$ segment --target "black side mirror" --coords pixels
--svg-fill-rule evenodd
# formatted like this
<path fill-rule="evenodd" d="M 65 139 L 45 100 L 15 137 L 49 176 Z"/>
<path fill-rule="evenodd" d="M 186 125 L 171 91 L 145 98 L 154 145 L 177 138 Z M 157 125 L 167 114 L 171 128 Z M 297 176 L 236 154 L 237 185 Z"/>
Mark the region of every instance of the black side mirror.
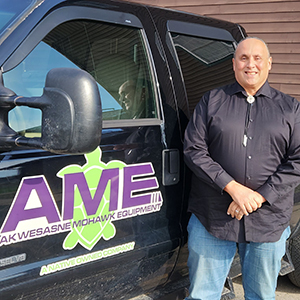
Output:
<path fill-rule="evenodd" d="M 96 82 L 91 75 L 84 71 L 79 69 L 63 68 L 57 68 L 49 71 L 46 78 L 44 92 L 41 97 L 18 97 L 11 91 L 7 89 L 0 83 L 0 150 L 3 149 L 11 148 L 15 145 L 42 149 L 57 153 L 72 153 L 77 154 L 91 152 L 100 144 L 102 127 L 102 115 L 100 95 Z M 42 138 L 27 138 L 19 135 L 8 126 L 8 112 L 16 106 L 26 106 L 42 110 L 42 125 L 41 130 L 42 134 Z"/>

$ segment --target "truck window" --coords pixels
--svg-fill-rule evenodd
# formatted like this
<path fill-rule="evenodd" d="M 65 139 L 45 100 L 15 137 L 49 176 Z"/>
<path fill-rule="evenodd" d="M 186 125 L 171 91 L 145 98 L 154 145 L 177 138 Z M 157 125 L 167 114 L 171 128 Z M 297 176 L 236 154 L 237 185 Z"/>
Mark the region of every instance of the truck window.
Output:
<path fill-rule="evenodd" d="M 136 28 L 91 21 L 76 20 L 63 23 L 51 31 L 17 67 L 4 74 L 4 84 L 18 95 L 27 96 L 39 96 L 43 93 L 43 89 L 47 72 L 52 68 L 63 67 L 80 68 L 90 73 L 97 81 L 101 97 L 103 113 L 103 120 L 141 119 L 157 117 L 155 96 L 152 81 L 150 68 L 141 30 Z M 17 107 L 10 112 L 9 119 L 10 126 L 16 131 L 30 137 L 40 136 L 41 111 L 29 108 Z"/>
<path fill-rule="evenodd" d="M 196 37 L 175 33 L 171 33 L 173 42 L 181 67 L 183 77 L 185 84 L 189 105 L 189 109 L 192 114 L 194 108 L 203 94 L 213 88 L 225 85 L 234 81 L 234 74 L 232 68 L 232 59 L 234 51 L 234 46 L 231 42 L 227 42 L 205 38 Z"/>

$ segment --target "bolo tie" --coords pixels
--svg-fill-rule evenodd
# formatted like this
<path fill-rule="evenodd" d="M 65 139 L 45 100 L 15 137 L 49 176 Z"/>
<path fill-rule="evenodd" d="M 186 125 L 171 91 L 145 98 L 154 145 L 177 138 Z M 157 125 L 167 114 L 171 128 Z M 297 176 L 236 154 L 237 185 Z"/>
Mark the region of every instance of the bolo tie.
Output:
<path fill-rule="evenodd" d="M 243 146 L 246 147 L 247 145 L 248 135 L 247 137 L 248 130 L 250 123 L 251 117 L 250 119 L 251 109 L 255 100 L 254 96 L 250 95 L 248 95 L 246 101 L 247 99 L 248 104 L 245 122 L 244 134 L 243 139 Z"/>

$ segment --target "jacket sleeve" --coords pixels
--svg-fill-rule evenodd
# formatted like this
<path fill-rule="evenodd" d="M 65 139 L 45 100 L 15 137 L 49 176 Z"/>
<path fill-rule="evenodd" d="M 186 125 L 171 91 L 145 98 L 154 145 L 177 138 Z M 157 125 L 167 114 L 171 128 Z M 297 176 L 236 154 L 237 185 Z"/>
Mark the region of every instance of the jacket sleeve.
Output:
<path fill-rule="evenodd" d="M 223 190 L 228 183 L 234 179 L 215 161 L 211 157 L 209 152 L 208 129 L 208 124 L 209 122 L 207 114 L 207 105 L 209 97 L 209 92 L 202 97 L 202 98 L 195 108 L 193 115 L 189 122 L 185 132 L 184 149 L 184 155 L 186 164 L 194 174 L 196 176 L 201 180 L 223 193 Z"/>

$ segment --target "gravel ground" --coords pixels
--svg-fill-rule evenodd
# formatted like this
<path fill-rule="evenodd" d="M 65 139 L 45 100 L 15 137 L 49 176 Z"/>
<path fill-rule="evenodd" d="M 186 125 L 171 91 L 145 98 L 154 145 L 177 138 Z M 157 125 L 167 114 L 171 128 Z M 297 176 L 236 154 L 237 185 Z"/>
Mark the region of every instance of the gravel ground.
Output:
<path fill-rule="evenodd" d="M 276 293 L 276 300 L 300 300 L 300 288 L 297 287 L 292 284 L 289 280 L 287 276 L 283 276 L 283 277 L 280 276 L 278 280 L 278 285 Z M 236 297 L 235 300 L 244 300 L 243 288 L 242 287 L 241 280 L 241 276 L 236 278 L 233 281 L 234 289 Z"/>

